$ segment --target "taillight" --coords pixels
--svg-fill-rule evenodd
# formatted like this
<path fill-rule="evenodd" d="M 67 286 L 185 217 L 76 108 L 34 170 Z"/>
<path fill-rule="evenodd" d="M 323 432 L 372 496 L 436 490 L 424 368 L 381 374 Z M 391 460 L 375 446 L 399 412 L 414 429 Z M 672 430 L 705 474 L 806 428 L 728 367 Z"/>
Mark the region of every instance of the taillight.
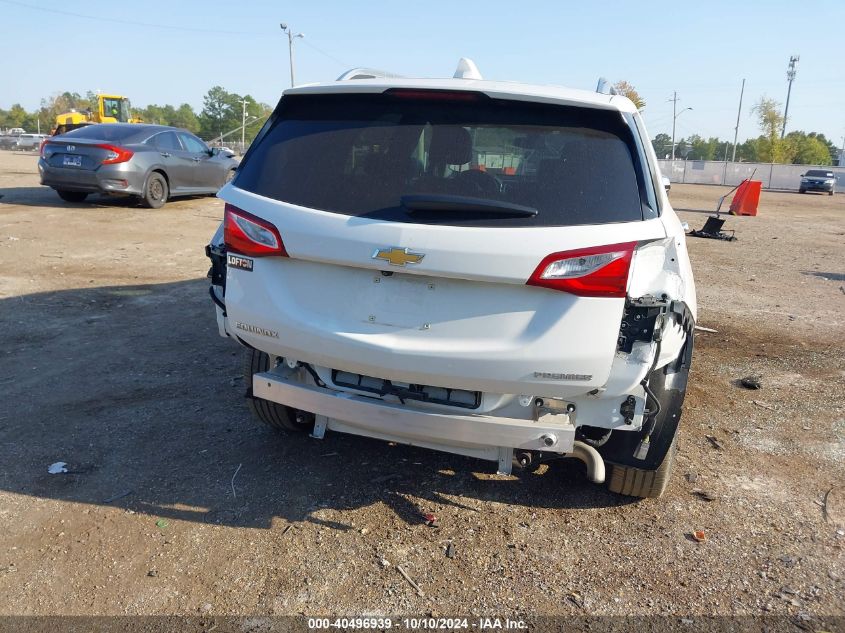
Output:
<path fill-rule="evenodd" d="M 636 242 L 624 243 L 553 253 L 544 258 L 529 279 L 526 284 L 568 292 L 579 296 L 592 297 L 611 297 L 622 298 L 626 296 L 629 272 Z"/>
<path fill-rule="evenodd" d="M 48 143 L 48 139 L 44 139 L 40 144 L 39 148 L 39 152 L 40 156 L 42 159 L 46 159 L 45 152 L 46 147 Z"/>
<path fill-rule="evenodd" d="M 288 256 L 278 230 L 274 225 L 235 206 L 227 203 L 225 207 L 224 226 L 224 240 L 228 251 L 254 257 L 275 256 Z"/>
<path fill-rule="evenodd" d="M 99 144 L 97 147 L 108 151 L 108 153 L 101 163 L 104 164 L 112 164 L 125 162 L 131 159 L 134 154 L 131 150 L 117 146 L 105 144 Z"/>

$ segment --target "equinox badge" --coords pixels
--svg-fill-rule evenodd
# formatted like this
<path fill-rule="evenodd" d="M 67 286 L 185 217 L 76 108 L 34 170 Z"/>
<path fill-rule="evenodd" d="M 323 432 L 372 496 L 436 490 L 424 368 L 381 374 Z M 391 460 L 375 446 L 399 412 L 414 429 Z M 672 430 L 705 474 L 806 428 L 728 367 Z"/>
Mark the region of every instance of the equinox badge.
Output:
<path fill-rule="evenodd" d="M 404 267 L 408 264 L 417 264 L 423 259 L 425 255 L 421 253 L 410 252 L 408 248 L 389 247 L 387 248 L 378 248 L 373 252 L 372 259 L 383 260 L 394 266 L 400 266 Z"/>

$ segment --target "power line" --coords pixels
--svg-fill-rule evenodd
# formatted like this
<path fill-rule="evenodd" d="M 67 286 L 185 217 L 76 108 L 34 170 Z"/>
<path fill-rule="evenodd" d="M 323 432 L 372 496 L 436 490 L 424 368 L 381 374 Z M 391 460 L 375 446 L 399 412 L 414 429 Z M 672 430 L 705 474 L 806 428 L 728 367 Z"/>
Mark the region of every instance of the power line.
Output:
<path fill-rule="evenodd" d="M 16 0 L 0 0 L 0 3 L 16 6 L 42 12 L 71 17 L 102 22 L 176 31 L 213 34 L 244 36 L 254 38 L 271 38 L 273 35 L 244 31 L 238 31 L 215 29 L 210 29 L 172 25 L 144 22 L 99 16 L 38 6 Z M 344 68 L 350 68 L 354 66 L 334 56 L 305 39 L 303 43 L 310 48 Z"/>
<path fill-rule="evenodd" d="M 215 34 L 248 36 L 253 38 L 258 37 L 268 38 L 272 35 L 243 31 L 237 31 L 210 29 L 151 23 L 92 15 L 38 6 L 15 0 L 0 0 L 4 4 L 12 5 L 43 12 L 90 20 L 151 28 L 190 32 Z"/>
<path fill-rule="evenodd" d="M 647 122 L 650 127 L 654 125 L 659 124 L 669 119 L 673 115 L 669 114 L 663 114 L 663 115 L 651 117 L 649 116 L 645 116 L 643 117 Z"/>
<path fill-rule="evenodd" d="M 335 57 L 323 50 L 319 48 L 309 41 L 309 40 L 305 39 L 301 42 L 329 59 L 335 62 L 341 66 L 345 68 L 353 68 L 353 65 L 347 63 Z"/>

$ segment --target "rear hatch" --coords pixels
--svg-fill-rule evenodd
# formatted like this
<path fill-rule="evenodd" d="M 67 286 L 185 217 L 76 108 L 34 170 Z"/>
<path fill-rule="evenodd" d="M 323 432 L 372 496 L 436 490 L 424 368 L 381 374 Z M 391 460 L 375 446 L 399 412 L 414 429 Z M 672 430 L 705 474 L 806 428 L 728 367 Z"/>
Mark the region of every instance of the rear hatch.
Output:
<path fill-rule="evenodd" d="M 227 248 L 249 261 L 229 263 L 225 296 L 230 330 L 258 349 L 334 369 L 410 383 L 489 392 L 570 395 L 598 388 L 606 382 L 616 350 L 630 264 L 637 244 L 665 237 L 643 153 L 629 120 L 619 111 L 493 99 L 481 93 L 395 90 L 380 94 L 306 95 L 286 96 L 241 165 L 235 181 L 219 193 L 227 204 Z M 278 232 L 281 252 L 249 243 L 261 231 Z"/>

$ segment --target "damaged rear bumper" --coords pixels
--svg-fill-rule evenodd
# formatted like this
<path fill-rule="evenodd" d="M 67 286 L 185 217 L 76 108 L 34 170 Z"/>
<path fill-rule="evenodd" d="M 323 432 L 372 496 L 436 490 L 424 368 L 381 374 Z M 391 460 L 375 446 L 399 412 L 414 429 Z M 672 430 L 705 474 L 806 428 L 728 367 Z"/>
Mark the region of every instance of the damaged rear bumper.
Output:
<path fill-rule="evenodd" d="M 328 430 L 375 438 L 455 453 L 499 462 L 499 472 L 510 472 L 513 451 L 539 451 L 562 455 L 576 452 L 575 429 L 565 413 L 544 415 L 536 420 L 456 413 L 428 410 L 302 383 L 293 379 L 289 370 L 279 367 L 271 371 L 257 374 L 253 378 L 252 395 L 296 409 L 311 412 L 317 415 L 314 436 L 321 437 Z"/>

